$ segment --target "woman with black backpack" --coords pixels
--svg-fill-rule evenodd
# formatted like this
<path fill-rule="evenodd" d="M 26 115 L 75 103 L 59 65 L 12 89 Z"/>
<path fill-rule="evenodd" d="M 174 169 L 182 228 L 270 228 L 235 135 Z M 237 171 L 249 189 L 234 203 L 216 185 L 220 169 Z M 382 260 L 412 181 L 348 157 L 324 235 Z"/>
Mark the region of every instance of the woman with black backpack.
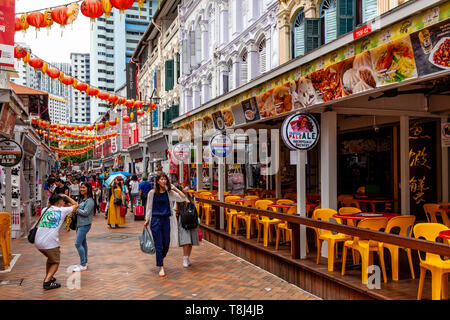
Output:
<path fill-rule="evenodd" d="M 196 210 L 196 206 L 194 200 L 189 193 L 189 186 L 185 184 L 181 184 L 181 189 L 187 198 L 186 202 L 178 203 L 177 211 L 178 219 L 179 241 L 179 246 L 183 248 L 183 267 L 189 267 L 191 264 L 189 259 L 191 254 L 193 245 L 199 245 L 199 238 L 197 229 L 198 225 L 198 215 Z"/>

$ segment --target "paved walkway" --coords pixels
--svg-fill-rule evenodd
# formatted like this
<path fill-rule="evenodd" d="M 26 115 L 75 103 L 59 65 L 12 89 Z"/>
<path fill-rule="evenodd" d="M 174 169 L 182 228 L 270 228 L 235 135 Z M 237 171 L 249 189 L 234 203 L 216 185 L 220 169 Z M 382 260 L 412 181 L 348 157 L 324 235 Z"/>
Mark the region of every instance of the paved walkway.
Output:
<path fill-rule="evenodd" d="M 28 243 L 27 239 L 14 239 L 12 245 L 12 253 L 21 255 L 10 273 L 0 273 L 0 300 L 9 299 L 42 299 L 49 300 L 88 299 L 97 300 L 101 299 L 138 300 L 147 299 L 158 300 L 203 299 L 208 300 L 219 299 L 233 300 L 237 299 L 256 300 L 262 299 L 273 300 L 310 300 L 318 298 L 253 265 L 221 249 L 206 241 L 202 241 L 200 246 L 194 247 L 191 259 L 192 264 L 188 269 L 182 266 L 182 248 L 171 249 L 165 260 L 166 278 L 159 278 L 154 255 L 145 254 L 140 251 L 138 237 L 142 230 L 143 221 L 134 221 L 130 213 L 126 225 L 119 229 L 109 229 L 103 216 L 95 216 L 92 229 L 88 235 L 89 259 L 89 270 L 78 274 L 66 273 L 67 268 L 71 265 L 79 263 L 79 258 L 74 244 L 75 232 L 62 230 L 60 234 L 61 252 L 61 265 L 55 276 L 58 282 L 62 284 L 61 288 L 48 291 L 42 289 L 46 258 L 35 249 L 34 245 Z M 73 289 L 69 289 L 67 281 Z M 76 289 L 78 282 L 80 288 Z"/>

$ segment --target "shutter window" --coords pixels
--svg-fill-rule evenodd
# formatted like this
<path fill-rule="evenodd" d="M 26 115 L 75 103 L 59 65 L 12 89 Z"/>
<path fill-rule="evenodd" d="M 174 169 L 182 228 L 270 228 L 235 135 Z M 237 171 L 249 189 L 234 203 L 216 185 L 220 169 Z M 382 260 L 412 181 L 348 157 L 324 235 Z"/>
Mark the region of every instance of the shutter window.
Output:
<path fill-rule="evenodd" d="M 305 54 L 305 27 L 304 23 L 305 19 L 303 10 L 300 10 L 300 11 L 294 21 L 293 30 L 293 56 L 294 58 Z"/>
<path fill-rule="evenodd" d="M 201 36 L 201 31 L 200 26 L 197 26 L 195 34 L 195 61 L 196 65 L 200 65 L 202 60 L 201 53 L 202 49 Z"/>
<path fill-rule="evenodd" d="M 179 116 L 179 105 L 176 105 L 172 106 L 173 110 L 172 114 L 173 118 L 175 118 Z"/>
<path fill-rule="evenodd" d="M 337 15 L 336 0 L 324 0 L 322 4 L 321 16 L 324 18 L 324 22 L 325 44 L 337 38 Z"/>
<path fill-rule="evenodd" d="M 354 29 L 354 25 L 355 1 L 353 0 L 337 0 L 338 2 L 338 19 L 339 17 L 338 24 L 338 36 L 344 35 L 345 34 L 353 30 Z"/>
<path fill-rule="evenodd" d="M 231 90 L 234 86 L 233 81 L 233 65 L 231 59 L 228 63 L 228 79 L 227 88 L 227 92 Z"/>
<path fill-rule="evenodd" d="M 304 33 L 305 53 L 306 53 L 320 46 L 320 38 L 321 32 L 320 27 L 321 23 L 320 19 L 306 18 L 304 23 L 306 27 L 306 29 Z"/>
<path fill-rule="evenodd" d="M 266 72 L 267 71 L 266 60 L 267 62 L 266 55 L 266 43 L 265 39 L 261 41 L 259 45 L 259 73 L 262 74 Z"/>
<path fill-rule="evenodd" d="M 178 53 L 176 53 L 176 76 L 175 80 L 176 79 L 175 83 L 178 83 L 178 79 L 180 78 L 180 54 Z"/>
<path fill-rule="evenodd" d="M 191 71 L 192 69 L 195 64 L 195 44 L 196 46 L 195 39 L 195 33 L 194 31 L 190 31 L 189 33 L 190 47 L 190 59 L 189 63 Z"/>
<path fill-rule="evenodd" d="M 223 93 L 228 93 L 229 91 L 229 76 L 227 74 L 223 74 Z"/>
<path fill-rule="evenodd" d="M 373 19 L 378 16 L 378 1 L 376 0 L 363 0 L 362 5 L 362 15 L 363 23 L 367 22 Z"/>
<path fill-rule="evenodd" d="M 167 60 L 165 63 L 165 90 L 168 91 L 172 90 L 174 86 L 174 60 Z"/>
<path fill-rule="evenodd" d="M 241 70 L 240 85 L 247 83 L 248 75 L 248 65 L 247 56 L 247 52 L 246 52 L 242 55 L 241 62 Z"/>
<path fill-rule="evenodd" d="M 186 39 L 185 38 L 182 42 L 182 68 L 183 75 L 187 75 L 189 72 L 189 61 L 188 56 L 189 58 L 188 51 L 188 40 Z"/>

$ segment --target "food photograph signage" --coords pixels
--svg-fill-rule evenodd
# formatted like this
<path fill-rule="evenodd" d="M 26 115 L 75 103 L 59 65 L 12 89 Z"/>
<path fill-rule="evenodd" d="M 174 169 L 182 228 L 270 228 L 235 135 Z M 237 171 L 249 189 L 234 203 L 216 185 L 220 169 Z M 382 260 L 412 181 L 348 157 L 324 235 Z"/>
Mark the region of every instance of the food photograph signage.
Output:
<path fill-rule="evenodd" d="M 22 160 L 23 154 L 23 150 L 21 146 L 16 142 L 12 140 L 1 140 L 0 143 L 0 166 L 8 167 L 12 167 L 18 164 Z"/>
<path fill-rule="evenodd" d="M 292 150 L 309 150 L 313 148 L 317 143 L 320 136 L 320 132 L 318 124 L 315 118 L 310 114 L 304 113 L 300 113 L 287 117 L 283 123 L 282 128 L 282 138 L 287 147 Z"/>

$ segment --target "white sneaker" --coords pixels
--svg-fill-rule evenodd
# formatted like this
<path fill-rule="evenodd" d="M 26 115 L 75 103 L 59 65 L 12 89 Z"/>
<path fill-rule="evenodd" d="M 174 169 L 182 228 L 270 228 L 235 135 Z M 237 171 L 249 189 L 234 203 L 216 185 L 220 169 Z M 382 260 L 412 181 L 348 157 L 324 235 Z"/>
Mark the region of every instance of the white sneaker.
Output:
<path fill-rule="evenodd" d="M 188 267 L 190 265 L 189 260 L 189 258 L 185 256 L 183 258 L 183 267 Z"/>
<path fill-rule="evenodd" d="M 87 270 L 87 264 L 86 266 L 78 265 L 77 266 L 73 268 L 73 272 L 79 272 Z"/>

